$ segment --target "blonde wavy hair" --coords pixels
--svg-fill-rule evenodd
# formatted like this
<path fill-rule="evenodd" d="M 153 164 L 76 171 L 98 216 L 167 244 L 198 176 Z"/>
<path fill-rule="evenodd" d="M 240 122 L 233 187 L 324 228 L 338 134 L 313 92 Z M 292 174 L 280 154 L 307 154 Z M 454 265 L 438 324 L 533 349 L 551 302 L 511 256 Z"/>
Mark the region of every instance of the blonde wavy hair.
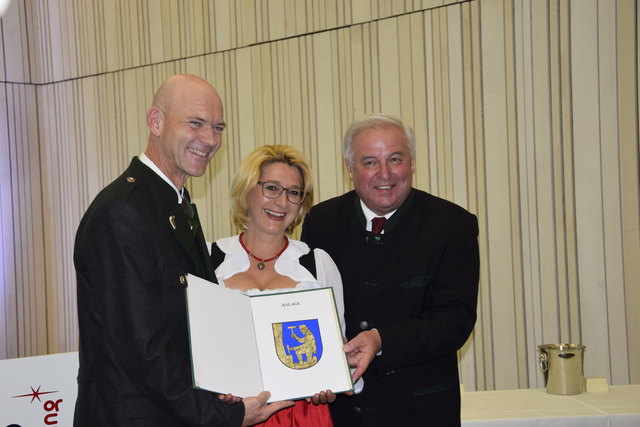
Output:
<path fill-rule="evenodd" d="M 264 167 L 274 163 L 282 163 L 297 168 L 301 174 L 304 199 L 300 206 L 298 214 L 294 220 L 286 229 L 286 233 L 290 235 L 313 205 L 313 187 L 311 171 L 306 157 L 299 151 L 289 145 L 266 145 L 256 149 L 243 159 L 234 178 L 231 189 L 231 216 L 234 225 L 243 231 L 247 229 L 248 223 L 248 195 L 257 184 Z"/>

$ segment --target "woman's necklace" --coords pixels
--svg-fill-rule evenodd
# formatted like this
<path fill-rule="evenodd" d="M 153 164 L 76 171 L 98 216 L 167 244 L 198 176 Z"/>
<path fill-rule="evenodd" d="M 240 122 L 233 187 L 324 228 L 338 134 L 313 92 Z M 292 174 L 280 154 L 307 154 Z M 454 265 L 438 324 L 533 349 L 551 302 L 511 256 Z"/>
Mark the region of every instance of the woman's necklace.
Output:
<path fill-rule="evenodd" d="M 282 249 L 274 256 L 270 258 L 266 259 L 262 259 L 254 255 L 245 245 L 242 238 L 244 233 L 243 231 L 239 236 L 239 240 L 241 245 L 248 255 L 258 261 L 257 268 L 262 271 L 265 267 L 264 263 L 275 260 L 285 251 L 288 246 L 289 242 L 288 238 L 285 235 L 285 243 Z"/>

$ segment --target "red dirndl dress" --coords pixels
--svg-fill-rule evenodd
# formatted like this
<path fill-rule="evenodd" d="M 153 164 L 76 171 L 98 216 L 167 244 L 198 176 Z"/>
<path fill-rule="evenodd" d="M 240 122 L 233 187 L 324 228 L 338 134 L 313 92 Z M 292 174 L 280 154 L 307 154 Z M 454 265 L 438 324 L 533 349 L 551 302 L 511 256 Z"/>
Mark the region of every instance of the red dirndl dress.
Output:
<path fill-rule="evenodd" d="M 286 408 L 277 412 L 264 422 L 255 426 L 276 427 L 333 427 L 333 423 L 331 418 L 328 404 L 315 405 L 304 400 L 297 400 L 294 406 Z"/>

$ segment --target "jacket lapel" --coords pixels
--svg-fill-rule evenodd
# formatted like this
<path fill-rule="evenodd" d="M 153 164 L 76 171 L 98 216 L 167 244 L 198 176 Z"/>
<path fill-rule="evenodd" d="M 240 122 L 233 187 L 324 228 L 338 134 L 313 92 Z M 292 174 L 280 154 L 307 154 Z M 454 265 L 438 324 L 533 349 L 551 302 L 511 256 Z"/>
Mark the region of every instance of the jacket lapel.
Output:
<path fill-rule="evenodd" d="M 215 275 L 212 264 L 210 261 L 209 253 L 203 233 L 196 205 L 192 203 L 192 206 L 194 210 L 194 215 L 199 225 L 196 233 L 195 240 L 196 247 L 200 257 L 203 261 L 203 269 L 204 275 L 200 276 L 210 281 L 215 281 Z"/>
<path fill-rule="evenodd" d="M 181 205 L 177 204 L 177 196 L 175 190 L 158 175 L 140 161 L 136 156 L 132 161 L 131 166 L 143 173 L 147 178 L 145 181 L 150 185 L 160 190 L 156 199 L 158 204 L 157 208 L 165 212 L 165 221 L 169 229 L 192 261 L 195 268 L 194 274 L 209 280 L 211 276 L 207 276 L 211 266 L 208 266 L 208 253 L 202 232 L 199 226 L 195 238 L 191 229 L 186 215 Z M 185 188 L 184 195 L 190 200 L 188 192 Z M 194 217 L 198 220 L 197 211 Z"/>
<path fill-rule="evenodd" d="M 183 248 L 194 262 L 197 269 L 197 274 L 201 275 L 204 271 L 202 257 L 199 251 L 187 218 L 185 213 L 181 206 L 177 205 L 176 209 L 170 212 L 166 220 L 171 229 L 173 234 Z"/>

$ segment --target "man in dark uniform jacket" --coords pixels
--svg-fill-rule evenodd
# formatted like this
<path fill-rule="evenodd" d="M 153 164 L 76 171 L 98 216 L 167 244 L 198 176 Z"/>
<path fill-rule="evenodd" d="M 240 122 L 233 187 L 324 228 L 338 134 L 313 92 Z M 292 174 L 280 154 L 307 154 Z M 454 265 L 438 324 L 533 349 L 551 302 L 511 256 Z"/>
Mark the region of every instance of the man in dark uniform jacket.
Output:
<path fill-rule="evenodd" d="M 221 133 L 224 128 L 223 107 L 218 93 L 205 81 L 193 75 L 175 75 L 166 80 L 157 92 L 146 119 L 150 134 L 147 149 L 140 157 L 135 157 L 126 171 L 98 194 L 85 214 L 76 235 L 74 258 L 77 276 L 78 308 L 80 338 L 78 388 L 74 425 L 79 427 L 114 426 L 232 426 L 249 425 L 265 419 L 272 413 L 289 403 L 281 402 L 264 407 L 269 394 L 265 392 L 235 403 L 229 395 L 226 402 L 214 393 L 193 389 L 185 300 L 186 275 L 190 273 L 212 280 L 213 274 L 195 206 L 191 205 L 184 183 L 188 177 L 203 175 L 209 162 L 221 145 Z"/>
<path fill-rule="evenodd" d="M 469 337 L 475 323 L 479 275 L 478 226 L 476 217 L 459 206 L 411 187 L 415 156 L 415 142 L 413 131 L 396 118 L 383 115 L 371 115 L 357 121 L 346 131 L 343 148 L 346 165 L 355 190 L 319 204 L 312 209 L 305 219 L 301 239 L 311 246 L 325 249 L 336 263 L 342 276 L 344 290 L 346 331 L 349 341 L 345 346 L 351 365 L 356 366 L 355 379 L 364 373 L 364 390 L 353 396 L 340 395 L 330 407 L 335 426 L 460 426 L 460 400 L 457 352 Z M 383 231 L 372 230 L 375 217 L 385 217 Z"/>

